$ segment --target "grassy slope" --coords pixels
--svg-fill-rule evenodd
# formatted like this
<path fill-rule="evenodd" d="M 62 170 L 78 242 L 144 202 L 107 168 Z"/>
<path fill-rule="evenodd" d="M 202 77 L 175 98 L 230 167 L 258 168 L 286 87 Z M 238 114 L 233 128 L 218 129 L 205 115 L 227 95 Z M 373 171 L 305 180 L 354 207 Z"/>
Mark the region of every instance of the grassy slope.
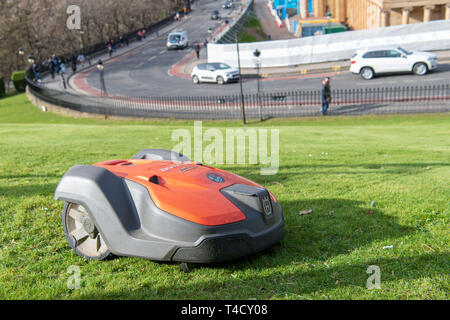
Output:
<path fill-rule="evenodd" d="M 243 43 L 245 43 L 263 41 L 267 40 L 267 36 L 262 29 L 261 25 L 259 21 L 256 16 L 251 16 L 247 21 L 244 26 L 244 30 L 240 33 L 239 37 L 239 41 Z"/>
<path fill-rule="evenodd" d="M 192 129 L 192 121 L 126 121 L 75 119 L 42 113 L 28 103 L 23 94 L 0 100 L 0 299 L 94 298 L 177 299 L 189 298 L 226 299 L 230 298 L 287 299 L 390 299 L 395 298 L 448 299 L 449 285 L 449 189 L 450 128 L 448 115 L 337 118 L 290 120 L 274 120 L 248 126 L 280 129 L 280 172 L 274 176 L 261 176 L 257 167 L 249 165 L 221 166 L 265 185 L 277 196 L 284 209 L 287 233 L 281 243 L 261 254 L 231 262 L 198 268 L 188 275 L 180 272 L 177 264 L 160 263 L 134 258 L 117 258 L 106 262 L 84 261 L 71 251 L 64 237 L 59 216 L 64 203 L 53 201 L 53 192 L 61 176 L 74 164 L 89 164 L 102 160 L 130 156 L 138 150 L 149 147 L 173 148 L 170 136 L 173 129 L 182 128 Z M 381 267 L 381 290 L 366 290 L 367 268 L 370 264 Z M 66 268 L 74 264 L 81 268 L 82 290 L 69 290 L 66 285 L 69 275 Z M 239 126 L 239 122 L 211 122 L 204 122 L 205 127 Z M 313 208 L 313 214 L 299 217 L 298 211 Z M 394 245 L 392 250 L 382 250 L 386 245 Z M 369 205 L 374 199 L 376 203 L 374 210 Z M 369 209 L 374 211 L 374 215 L 366 215 Z"/>

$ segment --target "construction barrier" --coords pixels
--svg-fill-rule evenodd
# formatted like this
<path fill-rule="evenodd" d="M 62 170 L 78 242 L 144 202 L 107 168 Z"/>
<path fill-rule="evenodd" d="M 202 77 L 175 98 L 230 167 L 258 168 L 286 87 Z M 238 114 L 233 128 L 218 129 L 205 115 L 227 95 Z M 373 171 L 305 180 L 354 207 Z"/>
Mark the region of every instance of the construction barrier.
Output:
<path fill-rule="evenodd" d="M 262 67 L 270 67 L 293 66 L 297 65 L 350 59 L 357 49 L 375 48 L 386 46 L 400 46 L 408 50 L 443 50 L 450 49 L 450 20 L 439 20 L 426 23 L 420 23 L 365 30 L 353 31 L 287 40 L 268 41 L 239 44 L 241 67 L 248 68 L 255 67 L 253 52 L 257 49 L 261 51 L 260 59 Z M 238 67 L 236 44 L 208 44 L 208 62 L 223 62 L 235 67 Z"/>

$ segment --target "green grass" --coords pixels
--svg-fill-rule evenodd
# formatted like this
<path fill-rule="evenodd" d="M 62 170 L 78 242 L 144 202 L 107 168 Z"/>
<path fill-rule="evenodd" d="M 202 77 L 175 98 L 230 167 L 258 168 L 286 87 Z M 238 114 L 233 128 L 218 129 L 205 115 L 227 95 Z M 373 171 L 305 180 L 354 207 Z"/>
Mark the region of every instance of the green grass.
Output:
<path fill-rule="evenodd" d="M 450 118 L 448 114 L 435 115 L 273 120 L 248 125 L 257 128 L 276 128 L 280 130 L 280 170 L 276 176 L 260 176 L 258 166 L 250 165 L 220 166 L 264 185 L 276 195 L 284 209 L 286 233 L 282 241 L 274 247 L 259 254 L 234 261 L 195 268 L 190 274 L 180 272 L 177 263 L 160 263 L 142 259 L 120 257 L 104 262 L 82 260 L 71 250 L 64 237 L 60 215 L 64 203 L 53 200 L 53 194 L 60 177 L 74 164 L 89 164 L 108 159 L 128 157 L 137 151 L 148 147 L 171 148 L 175 145 L 170 140 L 172 130 L 179 128 L 193 129 L 191 121 L 133 121 L 77 119 L 42 112 L 29 104 L 23 94 L 0 100 L 0 299 L 84 299 L 88 298 L 151 299 L 449 299 L 449 278 Z M 372 264 L 381 268 L 381 290 L 366 289 L 367 269 Z M 81 290 L 69 290 L 66 285 L 70 275 L 66 271 L 70 265 L 80 266 Z M 240 127 L 239 122 L 204 122 L 204 127 Z M 311 215 L 299 216 L 298 211 L 312 209 Z M 392 244 L 394 249 L 382 250 Z"/>
<path fill-rule="evenodd" d="M 244 26 L 244 29 L 240 32 L 239 37 L 239 42 L 246 43 L 263 41 L 267 40 L 267 36 L 264 32 L 260 23 L 257 17 L 255 16 L 251 16 L 246 22 Z"/>

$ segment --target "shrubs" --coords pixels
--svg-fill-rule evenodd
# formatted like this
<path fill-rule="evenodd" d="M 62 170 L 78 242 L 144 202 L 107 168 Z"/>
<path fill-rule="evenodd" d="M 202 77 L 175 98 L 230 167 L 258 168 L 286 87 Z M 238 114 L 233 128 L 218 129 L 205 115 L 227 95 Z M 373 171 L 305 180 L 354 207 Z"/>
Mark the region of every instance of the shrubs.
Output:
<path fill-rule="evenodd" d="M 0 97 L 1 99 L 4 95 L 5 97 L 5 87 L 4 78 L 2 77 L 0 77 Z"/>
<path fill-rule="evenodd" d="M 17 92 L 25 92 L 26 83 L 25 76 L 25 72 L 27 71 L 16 71 L 12 73 L 11 78 L 12 81 L 15 88 Z"/>

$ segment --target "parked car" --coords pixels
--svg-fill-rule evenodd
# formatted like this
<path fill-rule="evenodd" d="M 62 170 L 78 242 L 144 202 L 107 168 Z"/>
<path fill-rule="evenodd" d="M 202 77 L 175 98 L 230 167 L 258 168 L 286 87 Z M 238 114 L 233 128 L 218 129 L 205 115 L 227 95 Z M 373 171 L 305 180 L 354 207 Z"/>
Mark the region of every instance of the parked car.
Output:
<path fill-rule="evenodd" d="M 216 83 L 222 85 L 222 84 L 239 80 L 240 76 L 239 70 L 231 67 L 227 64 L 218 62 L 219 63 L 206 63 L 197 65 L 193 70 L 191 74 L 191 78 L 194 84 L 198 84 L 201 82 L 211 82 Z"/>
<path fill-rule="evenodd" d="M 172 49 L 186 48 L 189 44 L 188 36 L 186 30 L 179 30 L 169 33 L 167 41 L 167 47 L 169 50 Z"/>
<path fill-rule="evenodd" d="M 220 15 L 218 10 L 216 10 L 212 12 L 211 15 L 211 20 L 216 20 L 220 18 Z"/>
<path fill-rule="evenodd" d="M 371 79 L 377 74 L 404 72 L 412 72 L 418 75 L 424 75 L 430 71 L 436 69 L 438 64 L 437 56 L 435 54 L 427 52 L 417 51 L 410 52 L 400 47 L 389 47 L 387 48 L 383 48 L 357 51 L 351 60 L 351 64 L 350 71 L 355 74 L 360 74 L 363 79 L 367 80 Z"/>
<path fill-rule="evenodd" d="M 226 1 L 222 6 L 223 8 L 228 9 L 232 8 L 233 4 L 233 2 L 231 1 Z"/>

